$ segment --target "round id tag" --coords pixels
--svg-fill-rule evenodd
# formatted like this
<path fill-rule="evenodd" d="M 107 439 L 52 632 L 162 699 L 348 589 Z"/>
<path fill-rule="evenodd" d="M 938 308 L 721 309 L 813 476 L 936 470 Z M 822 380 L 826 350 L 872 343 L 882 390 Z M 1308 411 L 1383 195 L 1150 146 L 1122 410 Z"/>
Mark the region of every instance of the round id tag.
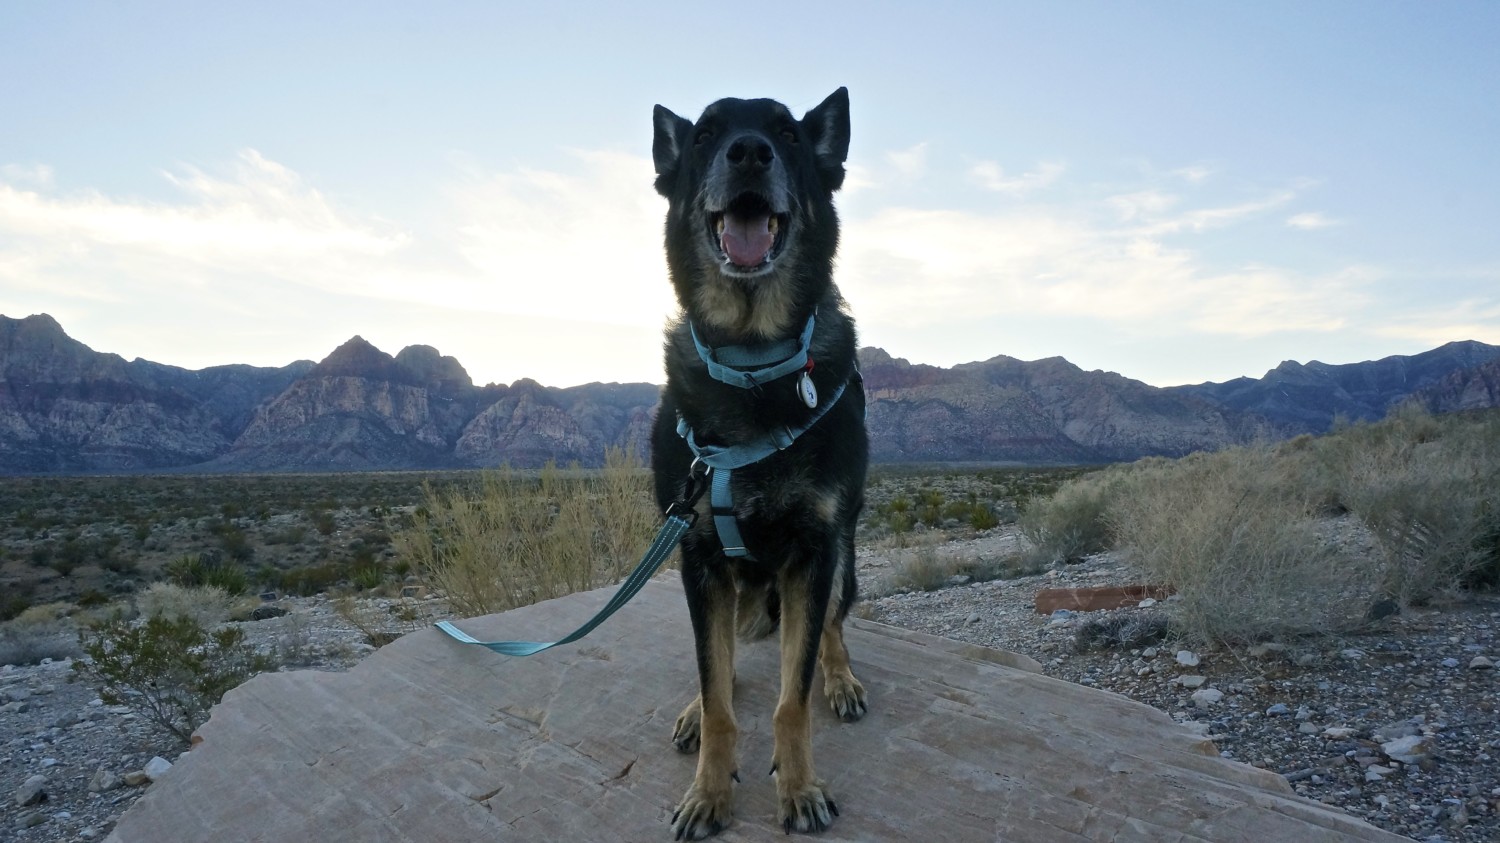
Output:
<path fill-rule="evenodd" d="M 798 379 L 797 384 L 797 391 L 799 396 L 805 405 L 811 409 L 815 409 L 818 404 L 818 397 L 817 390 L 808 372 L 803 372 Z"/>

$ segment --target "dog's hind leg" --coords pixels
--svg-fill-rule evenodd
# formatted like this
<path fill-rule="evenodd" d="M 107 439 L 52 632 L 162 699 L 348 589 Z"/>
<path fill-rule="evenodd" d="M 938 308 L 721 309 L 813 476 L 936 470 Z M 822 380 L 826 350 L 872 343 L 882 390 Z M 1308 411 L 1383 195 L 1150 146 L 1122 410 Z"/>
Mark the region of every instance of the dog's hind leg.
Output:
<path fill-rule="evenodd" d="M 833 712 L 845 722 L 860 720 L 868 710 L 865 689 L 853 675 L 842 628 L 857 591 L 854 570 L 854 553 L 852 531 L 848 531 L 840 543 L 839 569 L 834 576 L 829 610 L 823 628 L 820 651 L 820 662 L 823 674 L 825 695 Z"/>
<path fill-rule="evenodd" d="M 683 750 L 685 727 L 696 724 L 699 753 L 695 780 L 677 807 L 672 819 L 674 838 L 681 840 L 697 840 L 714 834 L 727 827 L 733 816 L 732 780 L 737 778 L 736 753 L 737 727 L 732 706 L 733 667 L 735 639 L 735 586 L 720 559 L 694 564 L 687 559 L 685 551 L 683 577 L 694 633 L 700 681 L 700 695 L 679 718 L 674 742 Z"/>
<path fill-rule="evenodd" d="M 786 831 L 815 832 L 826 829 L 838 813 L 824 783 L 814 772 L 811 741 L 810 696 L 812 674 L 821 640 L 834 565 L 794 561 L 783 567 L 779 582 L 781 610 L 781 693 L 773 719 L 774 743 L 773 770 L 777 777 L 778 819 Z"/>

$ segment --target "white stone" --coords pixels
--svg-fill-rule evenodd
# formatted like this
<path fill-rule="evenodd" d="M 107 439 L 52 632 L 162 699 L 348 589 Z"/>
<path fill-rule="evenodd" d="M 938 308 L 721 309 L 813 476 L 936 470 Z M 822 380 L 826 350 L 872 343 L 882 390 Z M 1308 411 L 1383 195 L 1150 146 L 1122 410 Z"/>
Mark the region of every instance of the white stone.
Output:
<path fill-rule="evenodd" d="M 152 782 L 159 780 L 172 766 L 171 762 L 157 755 L 145 764 L 143 771 Z"/>
<path fill-rule="evenodd" d="M 1223 698 L 1223 692 L 1212 688 L 1196 690 L 1191 697 L 1194 704 L 1200 707 L 1207 707 L 1219 703 Z"/>
<path fill-rule="evenodd" d="M 1382 752 L 1393 760 L 1409 764 L 1416 764 L 1422 759 L 1430 756 L 1432 749 L 1432 745 L 1429 737 L 1418 735 L 1410 735 L 1381 744 Z"/>
<path fill-rule="evenodd" d="M 1179 665 L 1185 667 L 1197 667 L 1200 663 L 1200 657 L 1195 652 L 1188 650 L 1179 650 L 1176 655 L 1176 660 Z"/>

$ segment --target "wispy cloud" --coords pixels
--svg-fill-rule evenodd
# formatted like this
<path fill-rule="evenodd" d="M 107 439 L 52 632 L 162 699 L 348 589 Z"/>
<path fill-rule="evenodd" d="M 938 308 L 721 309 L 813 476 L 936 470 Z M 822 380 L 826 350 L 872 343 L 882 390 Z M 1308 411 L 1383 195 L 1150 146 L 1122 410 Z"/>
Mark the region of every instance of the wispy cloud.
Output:
<path fill-rule="evenodd" d="M 1171 171 L 1171 174 L 1192 184 L 1199 184 L 1207 180 L 1213 173 L 1212 169 L 1203 165 L 1194 165 L 1186 167 L 1180 168 Z"/>
<path fill-rule="evenodd" d="M 242 269 L 283 272 L 305 267 L 307 261 L 338 263 L 354 258 L 383 259 L 409 244 L 405 232 L 349 219 L 290 171 L 250 150 L 242 154 L 228 176 L 212 176 L 192 167 L 162 176 L 181 191 L 176 203 L 152 203 L 106 196 L 95 191 L 61 195 L 42 186 L 31 190 L 0 182 L 0 229 L 15 239 L 57 247 L 60 261 L 76 261 L 90 253 L 118 263 L 144 259 L 192 264 L 224 271 Z"/>
<path fill-rule="evenodd" d="M 887 151 L 884 155 L 885 160 L 896 177 L 902 180 L 911 181 L 920 178 L 925 174 L 927 167 L 927 154 L 928 144 L 923 141 L 903 150 Z"/>
<path fill-rule="evenodd" d="M 1286 221 L 1287 226 L 1303 230 L 1313 230 L 1327 228 L 1342 225 L 1342 221 L 1331 218 L 1320 212 L 1304 212 L 1289 217 Z"/>
<path fill-rule="evenodd" d="M 1062 162 L 1040 162 L 1034 170 L 1014 176 L 1008 176 L 1000 165 L 992 161 L 981 161 L 970 168 L 970 174 L 977 183 L 985 189 L 1014 196 L 1023 196 L 1052 184 L 1063 174 L 1066 168 Z"/>
<path fill-rule="evenodd" d="M 882 319 L 937 323 L 959 312 L 967 318 L 1000 317 L 1018 312 L 1091 320 L 1131 329 L 1148 324 L 1174 326 L 1171 330 L 1246 337 L 1289 332 L 1333 332 L 1347 325 L 1349 310 L 1361 307 L 1364 287 L 1379 274 L 1362 266 L 1315 274 L 1270 265 L 1220 266 L 1184 236 L 1241 224 L 1291 200 L 1296 191 L 1278 191 L 1259 198 L 1228 204 L 1203 204 L 1153 187 L 1104 197 L 1092 204 L 1058 205 L 1031 204 L 1023 209 L 994 213 L 888 208 L 849 226 L 841 262 L 868 292 L 860 302 Z"/>

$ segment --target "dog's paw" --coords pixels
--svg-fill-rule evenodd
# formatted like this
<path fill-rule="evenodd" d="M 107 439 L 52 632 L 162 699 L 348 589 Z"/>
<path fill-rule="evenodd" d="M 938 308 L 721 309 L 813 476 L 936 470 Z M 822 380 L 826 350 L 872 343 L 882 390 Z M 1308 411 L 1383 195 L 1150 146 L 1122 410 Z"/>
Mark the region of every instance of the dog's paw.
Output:
<path fill-rule="evenodd" d="M 826 830 L 839 813 L 823 782 L 816 779 L 801 788 L 785 787 L 778 780 L 778 819 L 785 832 L 814 833 Z"/>
<path fill-rule="evenodd" d="M 690 754 L 696 752 L 700 746 L 701 723 L 701 703 L 696 699 L 683 710 L 676 721 L 671 741 L 678 751 L 685 754 Z"/>
<path fill-rule="evenodd" d="M 836 716 L 846 722 L 853 722 L 862 718 L 868 710 L 865 690 L 860 682 L 850 674 L 846 673 L 843 677 L 825 678 L 825 691 L 830 707 Z"/>
<path fill-rule="evenodd" d="M 701 788 L 696 782 L 688 791 L 677 807 L 672 818 L 672 832 L 675 840 L 698 840 L 714 835 L 728 827 L 732 819 L 732 791 L 726 780 L 722 788 Z"/>

